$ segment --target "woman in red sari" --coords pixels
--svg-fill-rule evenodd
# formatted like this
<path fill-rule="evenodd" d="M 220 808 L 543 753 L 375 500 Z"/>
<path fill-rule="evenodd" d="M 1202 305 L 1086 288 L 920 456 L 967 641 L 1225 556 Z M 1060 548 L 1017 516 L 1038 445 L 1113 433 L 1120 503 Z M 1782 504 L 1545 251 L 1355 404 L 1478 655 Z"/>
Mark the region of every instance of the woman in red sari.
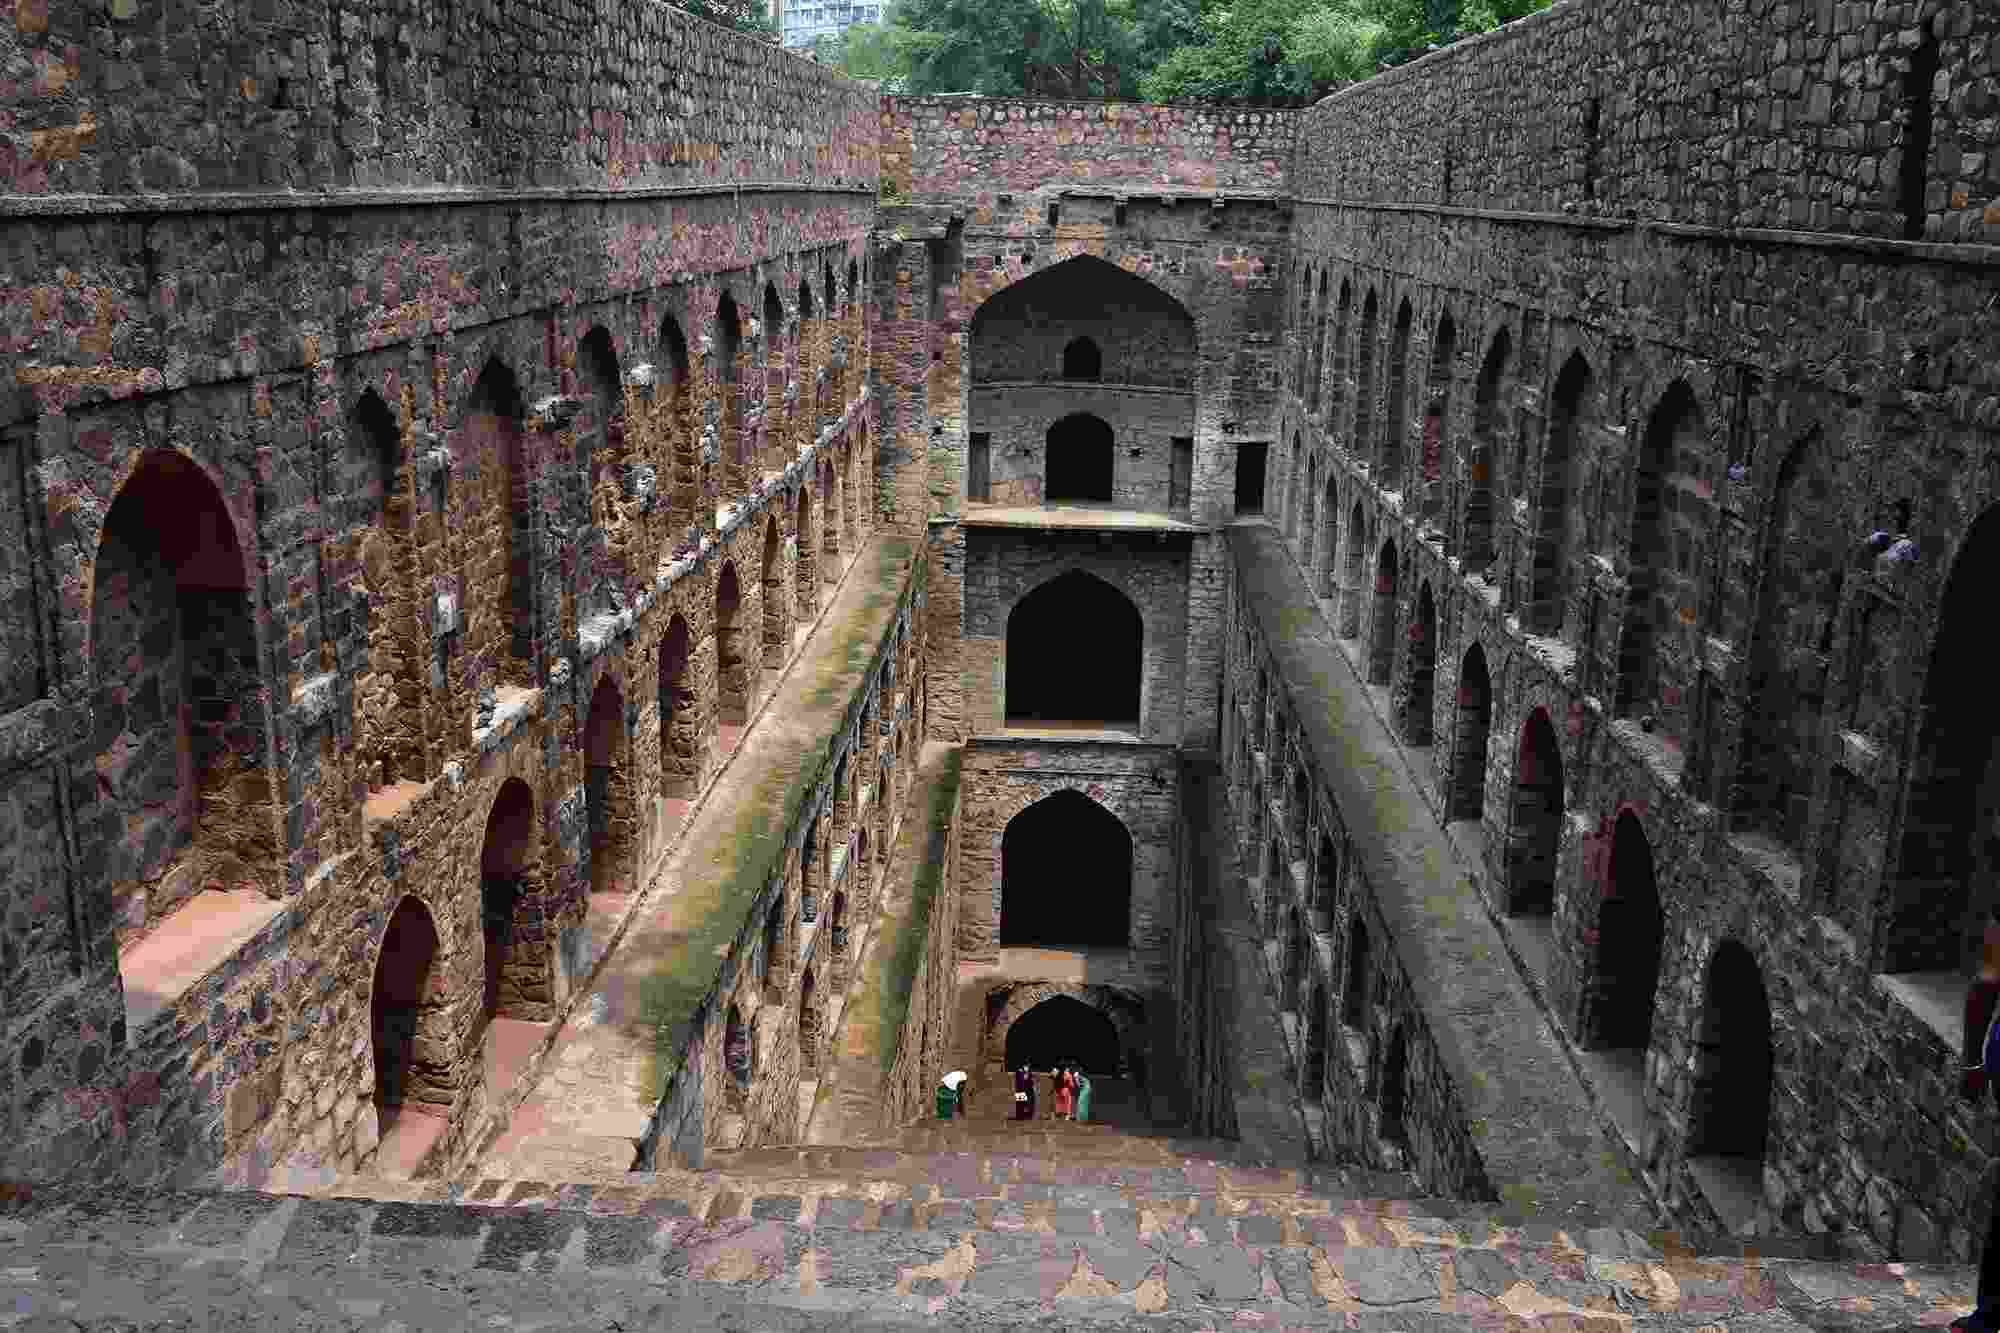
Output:
<path fill-rule="evenodd" d="M 1063 1120 L 1071 1119 L 1073 1115 L 1075 1084 L 1074 1078 L 1068 1067 L 1059 1067 L 1054 1074 L 1053 1106 L 1052 1110 L 1053 1118 Z"/>

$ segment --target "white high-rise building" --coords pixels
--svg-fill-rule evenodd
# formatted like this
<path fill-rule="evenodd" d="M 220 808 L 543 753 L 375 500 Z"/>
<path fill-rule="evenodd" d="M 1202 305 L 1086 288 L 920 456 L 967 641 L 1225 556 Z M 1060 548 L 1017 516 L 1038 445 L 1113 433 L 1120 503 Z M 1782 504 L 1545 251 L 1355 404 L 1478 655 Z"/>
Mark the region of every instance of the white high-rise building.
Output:
<path fill-rule="evenodd" d="M 782 0 L 775 7 L 784 45 L 790 47 L 810 47 L 820 35 L 837 33 L 856 22 L 881 22 L 885 0 Z"/>

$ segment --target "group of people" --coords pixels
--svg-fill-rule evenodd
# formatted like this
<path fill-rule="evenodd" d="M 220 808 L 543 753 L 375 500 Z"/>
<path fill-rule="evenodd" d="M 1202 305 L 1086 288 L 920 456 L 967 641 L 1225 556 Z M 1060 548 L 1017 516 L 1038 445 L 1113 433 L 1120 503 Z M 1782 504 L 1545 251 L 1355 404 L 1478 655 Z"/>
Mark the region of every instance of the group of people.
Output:
<path fill-rule="evenodd" d="M 1084 1121 L 1088 1119 L 1091 1087 L 1089 1079 L 1075 1063 L 1071 1061 L 1047 1072 L 1053 1083 L 1052 1104 L 1052 1118 L 1060 1120 Z M 1036 1072 L 1024 1063 L 1014 1074 L 1015 1120 L 1031 1120 L 1036 1118 L 1037 1095 Z"/>
<path fill-rule="evenodd" d="M 1077 1063 L 1069 1062 L 1046 1072 L 1053 1082 L 1051 1118 L 1081 1122 L 1089 1118 L 1091 1082 Z M 945 1075 L 936 1090 L 935 1110 L 938 1120 L 948 1120 L 963 1115 L 968 1075 L 964 1070 L 953 1070 Z M 1038 1073 L 1025 1064 L 1014 1072 L 1014 1120 L 1032 1120 L 1036 1118 Z"/>

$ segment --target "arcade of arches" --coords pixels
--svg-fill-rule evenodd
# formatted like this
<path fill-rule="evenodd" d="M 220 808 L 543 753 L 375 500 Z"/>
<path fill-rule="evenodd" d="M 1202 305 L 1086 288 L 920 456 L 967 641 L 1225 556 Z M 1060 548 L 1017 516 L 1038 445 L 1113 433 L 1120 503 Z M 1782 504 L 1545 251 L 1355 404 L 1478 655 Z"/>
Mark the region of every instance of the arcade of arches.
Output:
<path fill-rule="evenodd" d="M 1 437 L 0 671 L 0 872 L 6 875 L 0 1176 L 465 1170 L 490 1146 L 609 1171 L 803 1140 L 837 1088 L 873 1117 L 915 1117 L 943 1068 L 1081 1062 L 1144 1124 L 1406 1173 L 1421 1192 L 1576 1198 L 1615 1214 L 1746 1233 L 1830 1231 L 1856 1256 L 1964 1260 L 1992 1191 L 1951 1099 L 1962 995 L 2000 891 L 2000 701 L 1982 680 L 2000 514 L 1992 469 L 1991 173 L 1978 117 L 1991 5 L 1734 7 L 1700 55 L 1638 0 L 1575 0 L 1303 110 L 1147 108 L 1144 117 L 890 97 L 792 61 L 755 97 L 705 81 L 763 51 L 654 6 L 696 94 L 578 75 L 642 123 L 688 122 L 702 162 L 634 160 L 593 129 L 560 162 L 532 135 L 512 160 L 473 137 L 436 182 L 376 129 L 413 121 L 397 77 L 330 157 L 253 144 L 223 165 L 191 159 L 140 266 L 115 203 L 151 150 L 41 154 L 0 266 L 23 299 Z M 1703 89 L 1852 83 L 1844 157 L 1809 113 L 1733 128 Z M 232 191 L 243 179 L 302 183 L 332 196 L 388 173 L 424 203 L 371 196 L 367 229 Z M 519 119 L 416 6 L 411 31 L 469 124 Z M 76 6 L 28 5 L 23 49 L 100 51 Z M 523 50 L 595 49 L 567 7 L 528 6 Z M 328 29 L 308 43 L 351 72 L 376 58 L 370 34 Z M 245 208 L 294 240 L 256 261 Z M 885 995 L 883 1023 L 848 1025 L 850 998 Z M 221 295 L 260 312 L 256 337 L 212 308 Z M 1788 162 L 1796 190 L 1753 188 L 1767 162 Z M 134 69 L 172 55 L 139 24 Z M 223 27 L 254 29 L 244 0 L 217 0 Z"/>

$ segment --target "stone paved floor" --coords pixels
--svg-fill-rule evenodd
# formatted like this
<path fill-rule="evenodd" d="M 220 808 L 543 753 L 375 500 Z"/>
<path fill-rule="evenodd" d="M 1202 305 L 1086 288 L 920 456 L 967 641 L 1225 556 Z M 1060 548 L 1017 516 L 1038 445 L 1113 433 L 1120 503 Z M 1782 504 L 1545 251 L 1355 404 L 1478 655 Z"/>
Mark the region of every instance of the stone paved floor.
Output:
<path fill-rule="evenodd" d="M 505 1329 L 1142 1328 L 1150 1330 L 1335 1329 L 1411 1333 L 1443 1329 L 1852 1333 L 1939 1327 L 1967 1307 L 1971 1271 L 1766 1258 L 1694 1258 L 1665 1238 L 1605 1227 L 1573 1233 L 1442 1204 L 1353 1201 L 1320 1193 L 1336 1176 L 1249 1168 L 1168 1154 L 1148 1167 L 1099 1161 L 1067 1148 L 1059 1157 L 791 1149 L 744 1155 L 743 1171 L 632 1176 L 619 1186 L 374 1181 L 372 1199 L 47 1190 L 0 1204 L 0 1325 L 28 1329 Z"/>
<path fill-rule="evenodd" d="M 632 1166 L 658 1095 L 645 1081 L 656 1032 L 641 1010 L 644 980 L 671 955 L 683 902 L 681 883 L 727 855 L 746 800 L 756 792 L 766 774 L 812 748 L 847 704 L 848 693 L 814 704 L 830 676 L 848 669 L 849 644 L 856 629 L 871 645 L 895 610 L 895 598 L 881 599 L 869 573 L 881 557 L 877 538 L 846 568 L 863 572 L 844 581 L 769 703 L 736 745 L 729 769 L 711 790 L 620 939 L 541 1064 L 540 1080 L 482 1156 L 475 1170 L 492 1175 L 583 1181 L 617 1179 Z"/>

